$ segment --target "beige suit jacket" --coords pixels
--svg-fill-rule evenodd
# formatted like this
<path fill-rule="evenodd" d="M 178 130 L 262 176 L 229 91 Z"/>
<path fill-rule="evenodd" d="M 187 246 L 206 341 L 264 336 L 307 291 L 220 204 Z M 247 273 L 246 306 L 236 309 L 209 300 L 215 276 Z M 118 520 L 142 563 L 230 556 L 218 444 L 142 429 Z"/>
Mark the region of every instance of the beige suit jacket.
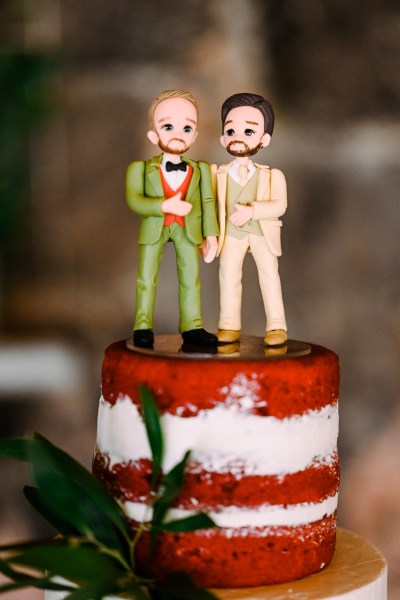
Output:
<path fill-rule="evenodd" d="M 267 166 L 254 163 L 259 172 L 257 192 L 254 204 L 254 211 L 253 220 L 258 220 L 269 249 L 273 255 L 278 256 L 282 255 L 280 230 L 282 225 L 280 218 L 285 212 L 287 207 L 287 195 L 285 178 L 282 172 L 277 169 L 271 169 Z M 218 250 L 217 255 L 219 255 L 222 249 L 225 237 L 226 223 L 226 201 L 228 172 L 232 163 L 222 165 L 217 169 L 215 165 L 211 166 L 214 181 L 216 186 L 217 206 L 218 218 L 220 230 L 220 235 L 218 239 Z"/>

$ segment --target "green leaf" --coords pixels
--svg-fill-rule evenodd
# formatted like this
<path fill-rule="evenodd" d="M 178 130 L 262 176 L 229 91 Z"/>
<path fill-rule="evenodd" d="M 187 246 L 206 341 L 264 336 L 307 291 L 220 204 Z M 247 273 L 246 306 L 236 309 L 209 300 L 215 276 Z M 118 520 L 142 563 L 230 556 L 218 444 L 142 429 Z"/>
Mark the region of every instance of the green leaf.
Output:
<path fill-rule="evenodd" d="M 47 451 L 47 457 L 52 459 L 57 466 L 58 470 L 64 475 L 66 479 L 70 479 L 85 491 L 89 497 L 98 504 L 106 515 L 115 525 L 123 537 L 128 538 L 123 512 L 116 501 L 108 494 L 100 482 L 86 469 L 69 455 L 49 442 L 48 440 L 38 434 L 34 434 L 36 440 L 42 442 Z"/>
<path fill-rule="evenodd" d="M 155 588 L 164 594 L 166 593 L 171 600 L 218 600 L 214 594 L 196 585 L 189 576 L 179 573 L 171 574 L 161 582 L 155 584 Z"/>
<path fill-rule="evenodd" d="M 9 578 L 22 583 L 28 579 L 36 579 L 31 575 L 29 576 L 24 573 L 19 572 L 12 568 L 10 564 L 6 561 L 8 560 L 0 559 L 0 571 Z"/>
<path fill-rule="evenodd" d="M 35 509 L 38 513 L 42 515 L 48 522 L 51 525 L 64 536 L 74 535 L 78 535 L 79 533 L 78 529 L 72 525 L 69 521 L 64 519 L 52 509 L 52 502 L 49 502 L 46 497 L 42 495 L 41 491 L 37 488 L 30 486 L 25 486 L 23 490 L 25 496 L 29 502 Z"/>
<path fill-rule="evenodd" d="M 74 582 L 113 581 L 127 574 L 127 570 L 122 568 L 120 564 L 111 556 L 101 553 L 94 545 L 78 546 L 66 545 L 63 539 L 60 543 L 56 541 L 34 547 L 28 548 L 14 556 L 7 558 L 10 563 L 47 571 L 50 575 L 58 575 Z"/>
<path fill-rule="evenodd" d="M 161 524 L 165 515 L 172 504 L 179 494 L 182 488 L 185 469 L 190 456 L 190 451 L 187 451 L 183 459 L 167 474 L 163 478 L 161 482 L 162 491 L 160 495 L 154 503 L 152 524 L 156 527 Z"/>
<path fill-rule="evenodd" d="M 84 530 L 87 514 L 92 512 L 98 515 L 99 510 L 104 513 L 103 522 L 105 517 L 113 523 L 121 538 L 125 540 L 123 551 L 126 556 L 129 539 L 126 529 L 123 512 L 117 503 L 105 490 L 98 480 L 86 469 L 66 453 L 52 444 L 42 436 L 34 433 L 34 439 L 14 439 L 0 441 L 0 456 L 7 457 L 30 462 L 35 479 L 38 475 L 45 488 L 40 490 L 41 503 L 49 504 L 44 498 L 51 498 L 53 512 L 70 525 L 80 531 Z M 81 511 L 74 495 L 78 486 L 81 490 L 80 494 L 81 500 L 85 498 L 86 511 Z M 69 501 L 74 503 L 74 514 L 72 514 L 72 506 L 68 506 Z M 54 495 L 57 495 L 58 503 L 56 508 L 54 501 Z M 37 480 L 38 488 L 42 487 Z M 60 483 L 61 489 L 57 488 Z M 48 493 L 50 487 L 51 493 Z"/>
<path fill-rule="evenodd" d="M 158 410 L 153 396 L 149 389 L 143 385 L 139 385 L 139 393 L 143 410 L 144 421 L 149 442 L 152 454 L 152 476 L 151 481 L 153 487 L 161 471 L 164 449 L 164 443 Z"/>
<path fill-rule="evenodd" d="M 33 587 L 39 589 L 57 591 L 70 591 L 73 587 L 61 584 L 60 585 L 54 584 L 46 578 L 36 579 L 38 578 L 28 578 L 28 576 L 24 582 L 6 584 L 0 587 L 0 594 L 11 591 L 28 587 Z"/>
<path fill-rule="evenodd" d="M 52 511 L 71 527 L 78 530 L 80 534 L 91 537 L 108 547 L 117 550 L 128 561 L 128 544 L 124 542 L 110 519 L 103 509 L 91 495 L 89 490 L 68 477 L 67 473 L 61 469 L 57 459 L 53 455 L 52 447 L 44 444 L 37 444 L 31 448 L 30 457 L 34 478 L 40 490 L 41 498 L 51 498 Z"/>
<path fill-rule="evenodd" d="M 127 565 L 130 559 L 129 540 L 122 511 L 114 499 L 110 497 L 100 483 L 83 467 L 71 457 L 36 433 L 34 439 L 18 440 L 8 440 L 0 444 L 0 453 L 10 457 L 29 461 L 39 490 L 38 492 L 28 492 L 28 498 L 43 515 L 65 535 L 78 532 L 98 539 L 100 543 L 119 552 Z"/>
<path fill-rule="evenodd" d="M 154 526 L 157 530 L 161 530 L 173 532 L 188 532 L 197 530 L 217 527 L 216 523 L 205 513 L 200 512 L 191 516 L 177 520 L 160 523 L 158 526 Z"/>
<path fill-rule="evenodd" d="M 92 583 L 90 584 L 75 590 L 66 596 L 64 600 L 100 600 L 109 594 L 116 591 L 115 585 L 109 582 L 103 583 Z"/>
<path fill-rule="evenodd" d="M 67 596 L 66 599 L 73 600 L 99 600 L 110 594 L 128 598 L 134 600 L 149 600 L 149 597 L 142 588 L 130 579 L 123 580 L 125 581 L 103 582 L 96 582 L 80 587 Z"/>
<path fill-rule="evenodd" d="M 14 583 L 6 584 L 0 587 L 0 594 L 21 589 L 28 587 L 33 587 L 39 589 L 57 591 L 68 591 L 72 589 L 71 586 L 58 585 L 54 584 L 54 585 L 46 578 L 37 579 L 31 577 L 31 579 L 27 578 L 24 583 Z"/>
<path fill-rule="evenodd" d="M 6 584 L 0 587 L 0 593 L 28 587 L 34 587 L 42 589 L 63 590 L 70 590 L 72 586 L 68 586 L 61 584 L 57 584 L 50 581 L 48 577 L 34 577 L 31 573 L 27 574 L 12 568 L 10 564 L 5 560 L 0 559 L 0 571 L 14 582 Z"/>
<path fill-rule="evenodd" d="M 46 544 L 52 541 L 48 538 L 44 538 L 46 539 L 23 542 L 19 542 L 12 544 L 7 544 L 0 546 L 0 553 L 3 554 L 6 552 L 15 554 L 17 551 L 24 550 L 31 547 L 35 547 L 38 545 Z M 61 539 L 56 541 L 62 540 Z"/>
<path fill-rule="evenodd" d="M 34 441 L 28 438 L 24 439 L 17 438 L 15 439 L 8 439 L 0 441 L 0 456 L 17 460 L 24 461 L 28 461 L 29 457 L 29 450 L 33 442 Z"/>

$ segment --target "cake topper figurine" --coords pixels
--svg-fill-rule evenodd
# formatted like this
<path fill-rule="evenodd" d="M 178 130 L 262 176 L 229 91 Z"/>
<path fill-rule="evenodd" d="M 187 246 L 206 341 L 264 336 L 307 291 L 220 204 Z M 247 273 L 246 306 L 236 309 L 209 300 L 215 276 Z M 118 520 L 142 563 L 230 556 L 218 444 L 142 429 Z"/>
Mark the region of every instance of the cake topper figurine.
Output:
<path fill-rule="evenodd" d="M 234 158 L 232 162 L 220 166 L 217 171 L 217 197 L 220 232 L 218 243 L 220 292 L 220 312 L 218 338 L 219 343 L 231 343 L 240 339 L 241 322 L 242 272 L 244 258 L 248 250 L 252 252 L 257 268 L 266 317 L 266 332 L 263 342 L 268 346 L 279 346 L 287 341 L 287 331 L 277 259 L 281 254 L 280 229 L 282 224 L 280 217 L 286 212 L 287 202 L 285 177 L 282 172 L 253 162 L 249 157 L 255 155 L 260 149 L 269 145 L 274 127 L 274 114 L 271 104 L 260 95 L 248 93 L 237 93 L 226 99 L 221 108 L 222 128 L 221 143 Z"/>
<path fill-rule="evenodd" d="M 136 294 L 136 310 L 133 337 L 134 346 L 152 347 L 154 341 L 153 318 L 158 271 L 164 247 L 169 240 L 175 245 L 179 292 L 179 329 L 186 344 L 217 345 L 217 337 L 203 329 L 201 310 L 199 270 L 199 247 L 206 262 L 211 262 L 216 254 L 218 229 L 210 168 L 207 162 L 196 162 L 181 155 L 193 145 L 198 133 L 198 106 L 194 97 L 184 90 L 168 90 L 156 96 L 149 109 L 150 129 L 147 134 L 148 139 L 162 150 L 162 154 L 146 161 L 135 161 L 129 165 L 127 173 L 127 200 L 129 207 L 141 217 L 139 236 L 139 255 Z"/>

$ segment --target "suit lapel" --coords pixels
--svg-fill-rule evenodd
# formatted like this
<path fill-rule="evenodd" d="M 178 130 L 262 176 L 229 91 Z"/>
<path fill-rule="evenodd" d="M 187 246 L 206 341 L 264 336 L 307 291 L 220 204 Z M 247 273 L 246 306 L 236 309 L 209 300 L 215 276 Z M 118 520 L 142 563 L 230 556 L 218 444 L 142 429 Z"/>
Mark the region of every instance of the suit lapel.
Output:
<path fill-rule="evenodd" d="M 218 211 L 218 217 L 220 229 L 219 246 L 219 253 L 221 249 L 225 235 L 225 230 L 226 226 L 225 222 L 226 216 L 226 205 L 227 183 L 228 174 L 231 163 L 220 166 L 217 171 L 217 189 Z"/>
<path fill-rule="evenodd" d="M 231 163 L 222 165 L 218 168 L 217 175 L 217 180 L 218 202 L 220 215 L 225 215 L 226 196 L 227 190 L 227 182 L 228 174 Z"/>
<path fill-rule="evenodd" d="M 196 162 L 186 158 L 182 156 L 182 161 L 190 165 L 193 169 L 193 171 L 189 185 L 186 195 L 186 201 L 192 203 L 192 197 L 194 193 L 198 188 L 200 177 L 200 170 Z"/>
<path fill-rule="evenodd" d="M 162 161 L 162 155 L 153 158 L 148 161 L 147 172 L 147 178 L 149 183 L 153 189 L 154 193 L 154 196 L 159 197 L 165 196 L 164 195 L 159 168 Z"/>
<path fill-rule="evenodd" d="M 267 166 L 254 163 L 259 170 L 258 186 L 257 187 L 256 200 L 270 200 L 270 170 Z"/>

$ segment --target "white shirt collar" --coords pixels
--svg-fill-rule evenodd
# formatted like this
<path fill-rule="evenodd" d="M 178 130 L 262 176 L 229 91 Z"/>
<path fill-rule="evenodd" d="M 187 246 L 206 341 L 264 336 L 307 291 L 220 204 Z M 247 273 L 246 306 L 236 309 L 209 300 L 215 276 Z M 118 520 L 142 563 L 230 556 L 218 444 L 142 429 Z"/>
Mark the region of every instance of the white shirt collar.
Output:
<path fill-rule="evenodd" d="M 235 159 L 233 160 L 229 169 L 229 175 L 233 178 L 235 182 L 239 183 L 240 181 L 239 172 L 239 168 L 240 164 L 239 160 L 235 157 Z M 250 158 L 247 164 L 248 172 L 247 176 L 249 181 L 251 177 L 252 177 L 256 170 L 256 168 L 252 160 Z"/>
<path fill-rule="evenodd" d="M 164 151 L 161 164 L 164 166 L 165 166 L 166 162 L 171 161 L 169 162 L 178 163 L 182 161 L 182 157 L 176 154 L 173 154 L 165 152 Z"/>

